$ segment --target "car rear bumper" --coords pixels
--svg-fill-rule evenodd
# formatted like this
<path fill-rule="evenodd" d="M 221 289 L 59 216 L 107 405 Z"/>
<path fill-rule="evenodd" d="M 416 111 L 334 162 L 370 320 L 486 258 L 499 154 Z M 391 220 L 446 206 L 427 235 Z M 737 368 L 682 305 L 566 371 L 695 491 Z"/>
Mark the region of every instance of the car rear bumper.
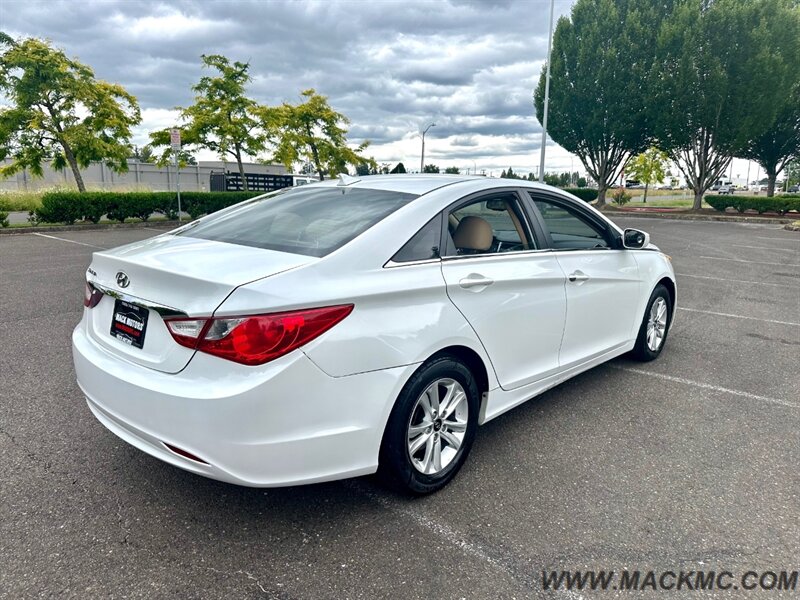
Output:
<path fill-rule="evenodd" d="M 185 470 L 230 483 L 258 487 L 304 484 L 367 474 L 376 471 L 382 434 L 393 402 L 416 365 L 340 377 L 329 377 L 299 350 L 261 367 L 247 367 L 198 353 L 181 373 L 167 374 L 133 364 L 108 353 L 88 338 L 82 322 L 73 333 L 73 355 L 77 380 L 95 417 L 117 436 L 146 453 Z M 168 448 L 168 444 L 201 460 L 195 461 Z"/>

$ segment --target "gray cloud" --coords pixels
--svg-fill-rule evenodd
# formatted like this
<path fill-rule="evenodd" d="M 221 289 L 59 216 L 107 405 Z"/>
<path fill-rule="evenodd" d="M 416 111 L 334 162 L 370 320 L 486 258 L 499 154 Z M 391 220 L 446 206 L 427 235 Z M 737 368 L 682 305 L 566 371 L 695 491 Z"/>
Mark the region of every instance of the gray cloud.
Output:
<path fill-rule="evenodd" d="M 138 98 L 146 116 L 136 138 L 145 141 L 150 113 L 192 103 L 191 87 L 202 74 L 199 55 L 217 53 L 252 64 L 250 94 L 260 102 L 296 101 L 301 90 L 311 87 L 328 96 L 332 105 L 351 118 L 350 140 L 371 139 L 370 151 L 379 160 L 404 160 L 407 165 L 418 163 L 416 131 L 431 120 L 438 124 L 431 137 L 432 156 L 444 163 L 469 158 L 488 163 L 504 148 L 499 164 L 539 163 L 531 154 L 538 149 L 541 129 L 530 101 L 546 52 L 548 3 L 528 0 L 482 1 L 330 1 L 281 2 L 184 0 L 157 3 L 141 0 L 73 1 L 3 0 L 0 4 L 0 28 L 13 35 L 46 38 L 92 67 L 100 78 L 121 83 Z M 568 13 L 572 0 L 556 1 L 557 14 Z"/>

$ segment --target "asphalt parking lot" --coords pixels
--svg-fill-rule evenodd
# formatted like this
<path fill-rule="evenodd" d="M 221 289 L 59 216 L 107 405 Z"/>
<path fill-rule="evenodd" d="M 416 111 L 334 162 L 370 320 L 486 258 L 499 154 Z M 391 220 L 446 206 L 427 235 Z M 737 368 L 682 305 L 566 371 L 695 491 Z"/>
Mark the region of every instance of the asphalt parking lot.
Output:
<path fill-rule="evenodd" d="M 680 311 L 664 352 L 658 361 L 644 365 L 621 358 L 582 375 L 482 427 L 469 460 L 453 484 L 434 496 L 413 500 L 384 490 L 370 478 L 288 489 L 247 489 L 207 480 L 161 463 L 117 439 L 92 417 L 74 381 L 69 335 L 81 315 L 84 273 L 93 251 L 156 235 L 158 231 L 139 229 L 0 236 L 0 597 L 161 598 L 553 598 L 640 597 L 630 592 L 543 592 L 541 570 L 596 569 L 776 571 L 800 568 L 800 236 L 779 226 L 625 218 L 617 222 L 649 231 L 654 242 L 672 256 L 678 278 Z M 722 593 L 722 597 L 789 597 L 789 593 L 739 590 Z"/>

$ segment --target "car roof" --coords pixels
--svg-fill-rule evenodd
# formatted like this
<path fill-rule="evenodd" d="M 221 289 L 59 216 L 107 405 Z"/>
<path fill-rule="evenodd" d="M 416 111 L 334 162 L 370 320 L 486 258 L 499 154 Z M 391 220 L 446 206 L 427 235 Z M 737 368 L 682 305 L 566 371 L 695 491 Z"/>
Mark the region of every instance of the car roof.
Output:
<path fill-rule="evenodd" d="M 444 187 L 459 184 L 467 184 L 476 191 L 506 186 L 553 189 L 546 185 L 519 179 L 502 179 L 480 176 L 452 175 L 443 174 L 396 174 L 392 175 L 378 175 L 358 177 L 344 176 L 339 178 L 326 180 L 312 185 L 321 186 L 375 189 L 401 192 L 414 194 L 420 196 Z"/>

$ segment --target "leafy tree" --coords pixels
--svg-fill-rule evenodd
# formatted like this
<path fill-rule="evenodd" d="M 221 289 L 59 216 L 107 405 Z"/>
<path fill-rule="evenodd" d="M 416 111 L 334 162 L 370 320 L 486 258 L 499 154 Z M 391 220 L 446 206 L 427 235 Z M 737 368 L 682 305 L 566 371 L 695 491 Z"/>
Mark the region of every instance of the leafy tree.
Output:
<path fill-rule="evenodd" d="M 402 162 L 399 162 L 390 172 L 390 173 L 395 174 L 403 174 L 407 173 L 407 172 Z"/>
<path fill-rule="evenodd" d="M 512 167 L 508 167 L 510 168 L 506 171 L 504 170 L 501 174 L 500 178 L 516 179 L 520 179 L 520 176 L 513 171 Z"/>
<path fill-rule="evenodd" d="M 571 179 L 571 174 L 568 172 L 561 172 L 558 177 L 558 183 L 559 187 L 569 187 Z"/>
<path fill-rule="evenodd" d="M 155 162 L 155 158 L 152 146 L 148 144 L 142 147 L 134 145 L 131 150 L 129 158 L 134 159 L 142 163 L 151 163 Z"/>
<path fill-rule="evenodd" d="M 583 188 L 587 187 L 587 181 L 585 177 L 578 177 L 576 181 L 578 189 L 579 188 Z"/>
<path fill-rule="evenodd" d="M 646 202 L 649 185 L 661 181 L 665 176 L 665 168 L 668 158 L 666 153 L 654 147 L 650 147 L 649 149 L 633 158 L 628 164 L 627 168 L 630 175 L 633 179 L 645 184 L 643 202 Z"/>
<path fill-rule="evenodd" d="M 559 19 L 554 35 L 550 64 L 551 74 L 548 132 L 554 141 L 579 157 L 588 173 L 598 184 L 597 206 L 604 206 L 607 189 L 618 177 L 628 156 L 647 147 L 651 131 L 649 113 L 644 110 L 650 99 L 647 81 L 655 50 L 655 32 L 670 11 L 673 0 L 576 0 L 570 16 Z M 545 73 L 544 68 L 534 95 L 537 118 L 543 120 Z"/>
<path fill-rule="evenodd" d="M 800 184 L 800 157 L 798 157 L 789 162 L 786 167 L 786 178 L 787 188 L 797 184 Z"/>
<path fill-rule="evenodd" d="M 444 172 L 444 173 L 449 174 L 460 174 L 460 170 L 458 167 L 450 166 L 452 167 L 447 167 Z"/>
<path fill-rule="evenodd" d="M 658 37 L 657 55 L 650 86 L 656 92 L 651 105 L 659 145 L 666 150 L 694 192 L 693 209 L 700 209 L 703 194 L 723 175 L 734 155 L 743 155 L 748 146 L 776 121 L 778 109 L 774 95 L 788 93 L 778 81 L 787 76 L 783 55 L 792 44 L 776 33 L 777 15 L 782 5 L 790 13 L 793 0 L 714 0 L 681 0 L 670 18 L 665 20 Z M 796 56 L 793 50 L 787 56 Z"/>
<path fill-rule="evenodd" d="M 560 183 L 559 177 L 557 173 L 549 173 L 545 172 L 543 179 L 545 184 L 553 186 L 558 187 Z"/>
<path fill-rule="evenodd" d="M 773 196 L 777 177 L 793 158 L 800 157 L 800 62 L 800 3 L 789 0 L 766 0 L 762 19 L 754 33 L 759 44 L 758 51 L 769 54 L 771 85 L 761 93 L 765 96 L 765 105 L 757 121 L 757 131 L 747 143 L 741 156 L 757 161 L 768 176 L 768 196 Z"/>
<path fill-rule="evenodd" d="M 360 162 L 356 167 L 356 175 L 361 176 L 366 176 L 372 173 L 370 166 L 367 162 Z"/>
<path fill-rule="evenodd" d="M 116 172 L 126 172 L 130 146 L 131 128 L 142 120 L 137 100 L 120 86 L 96 79 L 92 69 L 67 56 L 46 42 L 32 38 L 17 40 L 0 31 L 0 90 L 11 105 L 0 109 L 0 160 L 11 157 L 12 163 L 0 169 L 0 176 L 8 176 L 27 168 L 36 176 L 43 176 L 42 162 L 51 158 L 53 168 L 60 170 L 70 167 L 80 192 L 86 191 L 80 168 L 87 168 L 92 161 L 103 161 Z"/>
<path fill-rule="evenodd" d="M 216 74 L 203 76 L 192 89 L 195 93 L 195 103 L 190 107 L 180 109 L 183 123 L 181 138 L 182 145 L 208 149 L 218 153 L 221 160 L 233 159 L 237 164 L 244 190 L 248 190 L 243 163 L 243 155 L 256 156 L 266 148 L 267 137 L 258 118 L 258 104 L 246 96 L 246 84 L 250 82 L 249 63 L 236 61 L 231 64 L 228 58 L 220 55 L 201 55 L 203 67 L 216 70 Z M 161 157 L 162 162 L 168 161 L 171 154 L 169 128 L 151 133 L 151 143 L 157 147 L 165 147 Z"/>
<path fill-rule="evenodd" d="M 743 157 L 757 161 L 768 175 L 767 196 L 773 196 L 777 177 L 790 163 L 796 157 L 800 157 L 800 80 L 787 98 L 783 106 L 771 126 L 749 141 L 745 151 Z M 797 34 L 800 38 L 800 27 Z"/>
<path fill-rule="evenodd" d="M 357 165 L 367 162 L 373 170 L 378 168 L 373 158 L 366 159 L 361 153 L 369 146 L 369 141 L 364 141 L 354 150 L 347 145 L 345 125 L 349 124 L 349 119 L 344 115 L 336 111 L 329 105 L 326 97 L 317 93 L 313 88 L 301 92 L 304 101 L 297 105 L 285 103 L 278 107 L 262 107 L 259 111 L 261 120 L 269 134 L 277 140 L 274 159 L 291 169 L 293 164 L 301 160 L 311 161 L 322 180 L 327 175 L 332 177 L 347 171 L 347 165 Z"/>
<path fill-rule="evenodd" d="M 438 166 L 433 164 L 429 164 L 424 166 L 423 173 L 440 173 L 440 169 Z"/>

